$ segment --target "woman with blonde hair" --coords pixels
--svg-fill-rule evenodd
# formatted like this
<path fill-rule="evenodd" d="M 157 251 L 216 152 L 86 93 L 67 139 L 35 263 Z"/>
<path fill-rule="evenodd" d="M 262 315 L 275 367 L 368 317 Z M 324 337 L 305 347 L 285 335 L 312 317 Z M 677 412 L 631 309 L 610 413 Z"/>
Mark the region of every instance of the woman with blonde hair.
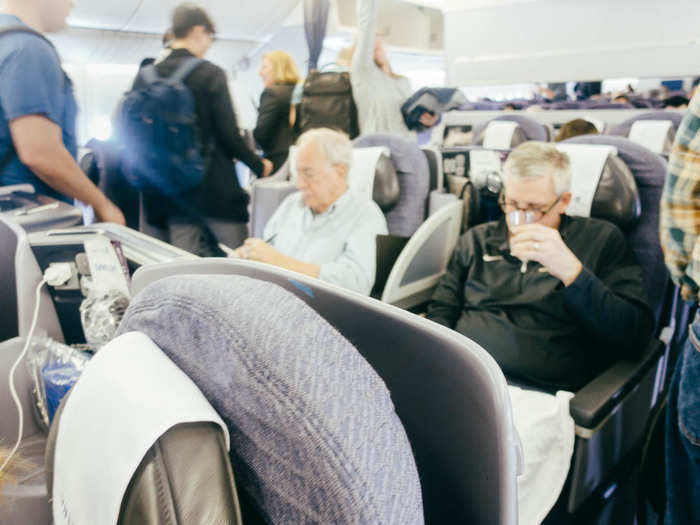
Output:
<path fill-rule="evenodd" d="M 351 79 L 353 94 L 357 108 L 359 125 L 361 134 L 384 133 L 398 134 L 409 138 L 416 136 L 407 128 L 402 115 L 401 106 L 413 93 L 409 80 L 405 77 L 397 75 L 393 72 L 389 63 L 383 40 L 376 35 L 377 23 L 377 0 L 357 0 L 358 34 L 351 60 Z M 427 127 L 433 126 L 440 117 L 426 112 L 421 116 L 421 123 Z"/>
<path fill-rule="evenodd" d="M 289 148 L 294 142 L 294 134 L 290 121 L 290 110 L 292 93 L 296 84 L 300 79 L 297 67 L 292 57 L 284 51 L 273 51 L 263 55 L 259 72 L 265 88 L 261 95 L 257 124 L 254 130 L 254 138 L 263 151 L 266 158 L 273 162 L 274 167 L 273 171 L 277 171 L 287 159 Z"/>

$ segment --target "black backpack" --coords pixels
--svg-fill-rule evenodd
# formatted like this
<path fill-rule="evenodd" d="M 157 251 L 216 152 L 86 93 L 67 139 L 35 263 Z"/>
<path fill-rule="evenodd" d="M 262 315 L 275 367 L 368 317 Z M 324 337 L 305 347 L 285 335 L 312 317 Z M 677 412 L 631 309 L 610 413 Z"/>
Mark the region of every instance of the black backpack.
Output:
<path fill-rule="evenodd" d="M 357 110 L 353 96 L 349 72 L 325 72 L 314 70 L 309 73 L 304 82 L 302 100 L 298 107 L 295 131 L 300 134 L 310 129 L 325 127 L 342 131 L 349 135 L 352 140 L 359 135 L 359 130 Z"/>
<path fill-rule="evenodd" d="M 138 190 L 151 195 L 162 195 L 177 202 L 201 184 L 206 170 L 206 153 L 199 139 L 194 98 L 184 81 L 204 60 L 189 56 L 169 77 L 160 77 L 154 65 L 146 65 L 138 73 L 143 80 L 142 87 L 134 89 L 125 94 L 118 107 L 117 116 L 118 135 L 124 146 L 124 172 L 131 185 Z"/>

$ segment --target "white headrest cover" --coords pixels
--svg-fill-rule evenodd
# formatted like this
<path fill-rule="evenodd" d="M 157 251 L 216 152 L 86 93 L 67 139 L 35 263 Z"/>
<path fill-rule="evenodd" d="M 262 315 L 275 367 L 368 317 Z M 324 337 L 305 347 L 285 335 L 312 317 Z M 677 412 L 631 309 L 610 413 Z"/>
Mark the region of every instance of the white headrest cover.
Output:
<path fill-rule="evenodd" d="M 662 154 L 665 148 L 666 140 L 673 123 L 671 120 L 640 120 L 633 123 L 628 134 L 629 139 L 641 145 L 658 154 Z"/>
<path fill-rule="evenodd" d="M 378 161 L 383 154 L 390 158 L 390 151 L 387 147 L 381 146 L 382 147 L 353 148 L 352 163 L 348 177 L 348 185 L 350 190 L 357 194 L 365 196 L 372 201 L 373 195 L 374 183 Z"/>
<path fill-rule="evenodd" d="M 122 500 L 131 479 L 146 453 L 159 437 L 177 424 L 210 421 L 218 425 L 224 432 L 227 448 L 230 444 L 227 427 L 195 384 L 142 332 L 130 332 L 116 338 L 102 348 L 88 364 L 64 406 L 57 433 L 54 466 L 53 512 L 55 525 L 117 524 Z"/>
<path fill-rule="evenodd" d="M 567 211 L 567 215 L 590 217 L 592 203 L 608 158 L 611 154 L 617 156 L 617 150 L 614 146 L 602 145 L 576 144 L 557 144 L 556 148 L 569 156 L 571 164 L 571 185 L 572 199 Z"/>
<path fill-rule="evenodd" d="M 489 122 L 484 135 L 483 147 L 490 149 L 510 149 L 512 144 L 513 135 L 518 127 L 518 123 L 513 121 L 502 121 L 497 120 Z"/>
<path fill-rule="evenodd" d="M 297 163 L 296 160 L 297 151 L 297 147 L 298 146 L 294 145 L 290 147 L 288 157 L 288 162 L 290 177 L 290 181 L 296 185 L 298 177 Z"/>
<path fill-rule="evenodd" d="M 348 174 L 348 185 L 350 190 L 357 194 L 366 195 L 371 200 L 373 196 L 374 179 L 378 162 L 382 155 L 391 156 L 390 151 L 386 146 L 374 147 L 353 148 L 351 169 Z M 297 146 L 292 146 L 289 151 L 290 180 L 296 184 L 298 176 L 296 161 Z"/>

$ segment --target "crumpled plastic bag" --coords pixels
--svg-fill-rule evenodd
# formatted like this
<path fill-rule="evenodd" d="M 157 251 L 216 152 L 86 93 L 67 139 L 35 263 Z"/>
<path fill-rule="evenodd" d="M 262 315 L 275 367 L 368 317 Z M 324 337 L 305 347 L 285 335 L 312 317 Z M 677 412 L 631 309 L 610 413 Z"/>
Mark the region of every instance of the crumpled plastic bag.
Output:
<path fill-rule="evenodd" d="M 46 337 L 34 337 L 29 348 L 26 361 L 29 372 L 34 384 L 33 391 L 38 422 L 47 430 L 62 399 L 78 379 L 90 359 L 91 354 L 63 344 Z"/>
<path fill-rule="evenodd" d="M 130 300 L 123 292 L 115 290 L 107 290 L 93 285 L 91 279 L 84 278 L 81 282 L 85 297 L 80 306 L 80 314 L 84 335 L 89 346 L 96 351 L 112 339 L 118 327 L 129 304 Z"/>

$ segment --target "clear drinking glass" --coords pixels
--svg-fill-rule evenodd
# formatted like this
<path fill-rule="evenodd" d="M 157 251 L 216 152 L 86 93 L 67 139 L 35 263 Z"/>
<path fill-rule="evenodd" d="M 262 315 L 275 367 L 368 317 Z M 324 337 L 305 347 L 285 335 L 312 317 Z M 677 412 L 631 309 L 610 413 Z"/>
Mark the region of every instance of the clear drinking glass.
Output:
<path fill-rule="evenodd" d="M 527 224 L 535 223 L 535 212 L 531 211 L 515 210 L 508 214 L 508 222 L 511 227 L 515 227 Z M 527 269 L 528 259 L 523 259 L 521 266 L 521 273 L 525 273 Z"/>

